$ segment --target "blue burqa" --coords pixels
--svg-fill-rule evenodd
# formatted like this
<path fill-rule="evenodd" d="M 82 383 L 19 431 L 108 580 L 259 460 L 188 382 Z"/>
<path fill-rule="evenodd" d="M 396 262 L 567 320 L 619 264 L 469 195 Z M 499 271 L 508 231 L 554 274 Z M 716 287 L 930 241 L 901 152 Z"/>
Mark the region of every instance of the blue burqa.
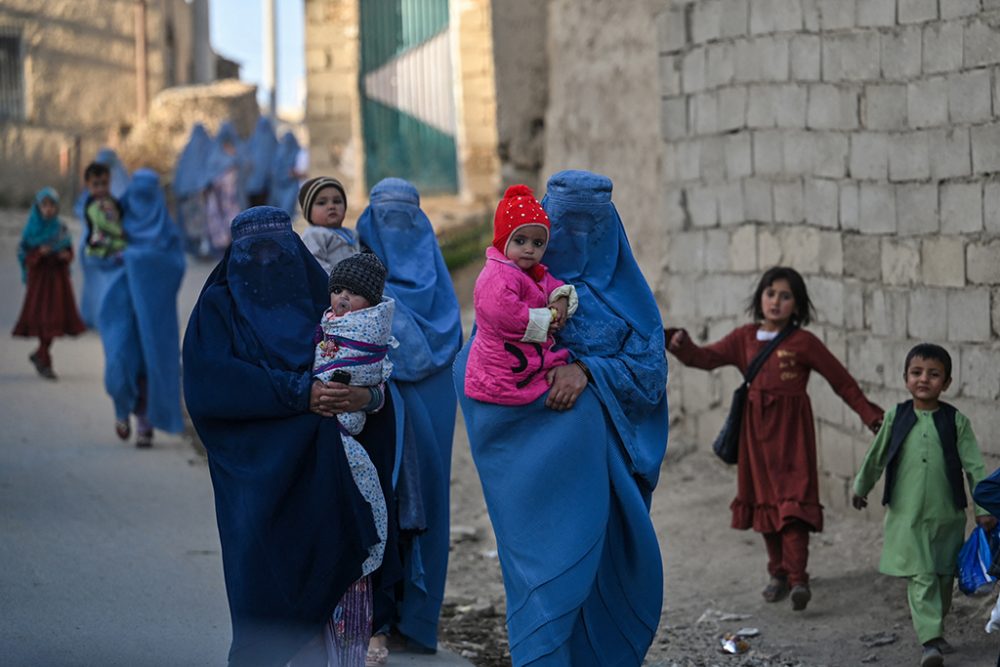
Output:
<path fill-rule="evenodd" d="M 89 194 L 85 189 L 77 199 L 73 211 L 83 226 L 78 251 L 83 278 L 83 283 L 80 298 L 80 312 L 85 324 L 90 328 L 96 328 L 98 324 L 98 309 L 115 269 L 119 264 L 117 259 L 92 256 L 86 253 L 86 246 L 89 239 L 89 232 L 84 211 Z M 109 167 L 110 173 L 110 194 L 120 202 L 130 182 L 129 175 L 124 165 L 113 149 L 103 148 L 98 153 L 94 161 Z"/>
<path fill-rule="evenodd" d="M 246 192 L 252 196 L 267 193 L 269 188 L 271 166 L 278 143 L 270 120 L 265 117 L 260 117 L 253 132 L 248 141 L 248 156 L 251 166 L 246 184 Z"/>
<path fill-rule="evenodd" d="M 436 648 L 438 622 L 443 598 L 449 551 L 449 490 L 456 401 L 450 370 L 462 341 L 459 304 L 430 222 L 420 208 L 418 191 L 409 182 L 394 177 L 381 180 L 370 192 L 370 203 L 359 219 L 357 229 L 360 241 L 371 249 L 387 267 L 385 293 L 397 301 L 392 332 L 401 345 L 389 354 L 394 366 L 393 378 L 404 403 L 403 459 L 396 491 L 399 502 L 399 527 L 409 539 L 404 541 L 403 557 L 404 577 L 402 596 L 395 609 L 398 629 L 408 638 L 427 648 Z"/>
<path fill-rule="evenodd" d="M 211 184 L 212 176 L 208 168 L 208 160 L 213 148 L 212 140 L 204 126 L 200 123 L 196 123 L 192 128 L 188 140 L 178 158 L 175 168 L 171 187 L 175 196 L 181 198 L 197 195 L 205 191 Z"/>
<path fill-rule="evenodd" d="M 299 186 L 298 178 L 295 173 L 295 166 L 300 147 L 293 133 L 286 131 L 275 151 L 271 165 L 270 183 L 271 187 L 269 198 L 271 205 L 285 210 L 291 217 L 295 216 Z"/>
<path fill-rule="evenodd" d="M 552 176 L 542 203 L 552 222 L 552 237 L 544 259 L 553 275 L 576 286 L 581 305 L 556 340 L 587 366 L 594 377 L 569 411 L 557 412 L 545 407 L 545 396 L 526 406 L 500 406 L 466 398 L 463 391 L 469 343 L 461 351 L 455 363 L 455 381 L 497 542 L 507 598 L 507 620 L 513 665 L 590 667 L 641 664 L 657 628 L 662 602 L 662 561 L 648 509 L 666 447 L 668 418 L 665 390 L 667 372 L 660 316 L 654 298 L 634 259 L 611 196 L 611 182 L 605 177 L 582 171 L 565 171 Z"/>
<path fill-rule="evenodd" d="M 178 231 L 167 211 L 164 195 L 156 172 L 141 168 L 135 174 L 121 201 L 124 210 L 123 225 L 129 242 L 124 253 L 124 261 L 109 273 L 109 282 L 99 308 L 99 327 L 105 352 L 105 387 L 114 402 L 116 417 L 122 421 L 139 408 L 145 383 L 145 415 L 153 427 L 175 433 L 183 431 L 180 392 L 179 326 L 177 315 L 177 296 L 185 269 L 185 260 Z"/>
<path fill-rule="evenodd" d="M 190 320 L 184 340 L 185 402 L 207 452 L 213 484 L 233 631 L 230 665 L 283 665 L 319 633 L 348 586 L 360 576 L 368 547 L 378 541 L 371 511 L 353 481 L 340 437 L 337 418 L 323 418 L 309 411 L 314 330 L 329 302 L 326 274 L 302 243 L 284 212 L 271 207 L 255 207 L 241 213 L 232 223 L 233 243 L 206 282 Z M 395 425 L 391 403 L 369 417 L 359 439 L 377 462 L 381 450 L 393 451 Z"/>

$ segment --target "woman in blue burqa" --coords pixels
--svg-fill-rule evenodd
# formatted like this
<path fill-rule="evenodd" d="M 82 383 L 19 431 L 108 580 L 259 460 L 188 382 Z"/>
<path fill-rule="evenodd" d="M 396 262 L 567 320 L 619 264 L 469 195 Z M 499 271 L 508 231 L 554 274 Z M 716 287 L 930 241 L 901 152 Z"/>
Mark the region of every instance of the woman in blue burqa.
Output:
<path fill-rule="evenodd" d="M 249 165 L 249 171 L 245 187 L 249 206 L 267 205 L 269 198 L 271 166 L 278 143 L 270 119 L 262 116 L 258 120 L 254 130 L 247 142 L 247 149 Z"/>
<path fill-rule="evenodd" d="M 110 276 L 118 262 L 115 258 L 99 257 L 86 252 L 89 233 L 84 207 L 89 194 L 85 189 L 79 196 L 74 206 L 74 212 L 83 227 L 78 248 L 78 255 L 83 276 L 83 283 L 80 298 L 80 312 L 84 322 L 90 328 L 98 328 L 98 309 Z M 128 171 L 114 150 L 106 147 L 101 149 L 93 161 L 106 166 L 110 169 L 110 193 L 115 200 L 120 202 L 130 182 Z"/>
<path fill-rule="evenodd" d="M 178 229 L 168 214 L 158 175 L 148 168 L 136 171 L 122 199 L 124 229 L 129 242 L 123 255 L 123 261 L 111 277 L 99 308 L 99 328 L 105 353 L 105 386 L 114 403 L 116 434 L 126 440 L 131 432 L 130 415 L 136 415 L 137 429 L 136 446 L 151 447 L 154 427 L 172 433 L 182 432 L 183 424 L 180 403 L 180 354 L 177 297 L 185 269 L 185 261 Z"/>
<path fill-rule="evenodd" d="M 270 204 L 286 211 L 290 217 L 295 217 L 300 175 L 296 170 L 296 165 L 300 146 L 294 134 L 289 131 L 284 134 L 274 153 L 271 165 L 270 186 Z"/>
<path fill-rule="evenodd" d="M 230 241 L 230 223 L 246 204 L 244 188 L 245 164 L 242 142 L 233 124 L 227 120 L 220 127 L 208 155 L 206 167 L 210 183 L 206 198 L 206 238 L 208 245 L 207 251 L 199 254 L 218 257 L 228 248 Z"/>
<path fill-rule="evenodd" d="M 328 277 L 292 229 L 289 215 L 274 207 L 255 207 L 243 212 L 232 221 L 233 243 L 206 282 L 189 321 L 184 340 L 184 389 L 187 408 L 208 454 L 233 631 L 229 665 L 328 665 L 322 634 L 345 590 L 360 577 L 369 547 L 379 541 L 371 511 L 352 479 L 335 413 L 363 409 L 372 397 L 369 388 L 313 382 L 314 333 L 323 311 L 329 306 Z M 357 436 L 379 471 L 384 493 L 389 494 L 395 450 L 395 419 L 390 396 L 383 407 L 368 415 L 364 430 Z"/>
<path fill-rule="evenodd" d="M 436 649 L 438 621 L 443 598 L 449 551 L 449 492 L 452 445 L 457 405 L 450 370 L 462 341 L 459 305 L 431 223 L 421 209 L 418 190 L 406 180 L 387 177 L 370 190 L 370 203 L 357 222 L 358 239 L 378 256 L 388 269 L 385 292 L 397 301 L 392 331 L 401 346 L 389 353 L 394 366 L 393 380 L 402 397 L 404 420 L 401 466 L 396 487 L 400 547 L 404 576 L 400 592 L 384 591 L 376 599 L 375 613 L 384 623 L 373 627 L 386 631 L 385 622 L 390 622 L 404 637 L 426 650 Z"/>
<path fill-rule="evenodd" d="M 455 363 L 455 381 L 484 495 L 496 536 L 506 594 L 507 622 L 512 661 L 515 666 L 640 666 L 657 629 L 662 601 L 662 567 L 658 543 L 648 511 L 667 443 L 668 417 L 665 390 L 667 371 L 660 314 L 651 292 L 634 259 L 611 196 L 612 184 L 606 177 L 583 171 L 561 171 L 550 178 L 542 204 L 553 226 L 545 261 L 553 275 L 575 286 L 581 304 L 556 340 L 570 351 L 574 363 L 554 369 L 549 392 L 530 405 L 511 407 L 484 403 L 465 397 L 463 390 L 469 343 L 461 351 Z"/>
<path fill-rule="evenodd" d="M 207 230 L 207 205 L 208 193 L 212 180 L 208 162 L 213 146 L 212 140 L 202 123 L 196 123 L 192 128 L 189 138 L 179 157 L 175 166 L 171 187 L 175 200 L 175 207 L 178 223 L 183 233 L 185 251 L 197 256 L 209 256 L 212 252 Z"/>

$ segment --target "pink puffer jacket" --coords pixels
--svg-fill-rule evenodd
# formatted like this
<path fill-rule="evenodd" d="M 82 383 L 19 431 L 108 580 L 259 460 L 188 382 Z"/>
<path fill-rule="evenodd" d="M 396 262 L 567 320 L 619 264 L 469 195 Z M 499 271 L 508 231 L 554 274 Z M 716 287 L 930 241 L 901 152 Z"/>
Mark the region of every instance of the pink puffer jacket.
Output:
<path fill-rule="evenodd" d="M 477 279 L 474 291 L 474 302 L 477 331 L 470 350 L 465 380 L 465 393 L 470 398 L 500 405 L 525 405 L 539 398 L 549 388 L 545 376 L 549 370 L 568 363 L 569 353 L 565 349 L 553 352 L 554 338 L 547 333 L 551 317 L 548 308 L 551 293 L 565 284 L 546 272 L 541 282 L 537 282 L 492 246 L 487 249 L 485 266 Z M 575 293 L 569 297 L 571 303 L 570 312 L 575 311 L 576 303 Z"/>

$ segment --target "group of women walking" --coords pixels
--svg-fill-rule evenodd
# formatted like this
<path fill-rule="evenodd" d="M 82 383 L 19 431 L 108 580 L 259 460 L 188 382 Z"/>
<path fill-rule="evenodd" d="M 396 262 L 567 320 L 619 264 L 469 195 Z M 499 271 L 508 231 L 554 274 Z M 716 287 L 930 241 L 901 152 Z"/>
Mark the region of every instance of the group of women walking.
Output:
<path fill-rule="evenodd" d="M 261 117 L 247 140 L 241 138 L 232 122 L 223 122 L 214 139 L 200 122 L 193 126 L 187 142 L 177 161 L 171 187 L 176 200 L 177 218 L 182 230 L 186 250 L 196 257 L 219 258 L 231 243 L 230 223 L 238 213 L 249 206 L 273 205 L 294 216 L 299 174 L 297 163 L 301 150 L 294 133 L 286 132 L 279 142 L 269 118 Z"/>
<path fill-rule="evenodd" d="M 529 406 L 507 407 L 467 400 L 461 387 L 470 341 L 463 346 L 458 303 L 431 224 L 420 208 L 417 189 L 398 178 L 376 184 L 357 226 L 360 242 L 386 266 L 385 296 L 396 301 L 392 332 L 400 345 L 388 353 L 395 371 L 382 409 L 372 412 L 358 437 L 378 469 L 393 525 L 382 566 L 376 574 L 373 631 L 394 631 L 417 649 L 434 650 L 447 570 L 450 462 L 457 401 L 461 403 L 497 541 L 505 581 L 512 658 L 517 665 L 597 665 L 640 664 L 658 625 L 662 595 L 660 554 L 648 509 L 667 441 L 666 374 L 662 328 L 656 303 L 632 255 L 605 176 L 571 170 L 553 176 L 542 204 L 552 220 L 551 271 L 576 285 L 581 304 L 560 338 L 573 356 L 585 362 L 589 377 L 575 365 L 558 368 L 550 390 L 566 399 L 553 410 L 543 398 Z M 189 323 L 184 343 L 186 405 L 209 453 L 233 626 L 231 665 L 329 664 L 321 639 L 343 594 L 357 579 L 375 536 L 371 517 L 353 483 L 335 420 L 321 415 L 360 408 L 346 399 L 336 404 L 312 380 L 315 325 L 329 304 L 326 275 L 278 209 L 260 206 L 240 213 L 232 223 L 232 244 L 206 283 Z"/>

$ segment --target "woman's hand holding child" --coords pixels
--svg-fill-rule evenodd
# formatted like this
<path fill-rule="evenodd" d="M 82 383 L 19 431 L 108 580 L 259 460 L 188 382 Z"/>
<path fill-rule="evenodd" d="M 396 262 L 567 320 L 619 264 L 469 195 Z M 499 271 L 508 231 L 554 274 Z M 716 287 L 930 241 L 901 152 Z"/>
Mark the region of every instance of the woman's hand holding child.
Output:
<path fill-rule="evenodd" d="M 546 377 L 550 387 L 546 400 L 546 407 L 559 411 L 571 409 L 579 396 L 587 386 L 587 376 L 578 364 L 563 365 L 549 371 Z"/>

